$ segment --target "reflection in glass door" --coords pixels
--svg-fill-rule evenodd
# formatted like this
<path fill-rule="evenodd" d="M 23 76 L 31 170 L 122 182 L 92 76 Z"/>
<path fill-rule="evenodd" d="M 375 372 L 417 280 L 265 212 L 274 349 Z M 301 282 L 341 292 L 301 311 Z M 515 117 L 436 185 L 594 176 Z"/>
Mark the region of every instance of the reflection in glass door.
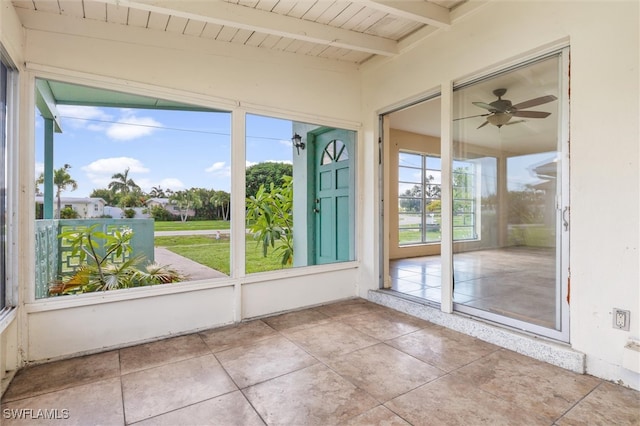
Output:
<path fill-rule="evenodd" d="M 567 326 L 562 322 L 568 306 L 564 296 L 568 249 L 561 241 L 566 230 L 562 223 L 562 206 L 566 205 L 562 188 L 563 168 L 562 107 L 561 55 L 555 55 L 456 89 L 454 93 L 453 161 L 452 165 L 454 309 L 539 334 L 563 340 L 567 340 Z"/>

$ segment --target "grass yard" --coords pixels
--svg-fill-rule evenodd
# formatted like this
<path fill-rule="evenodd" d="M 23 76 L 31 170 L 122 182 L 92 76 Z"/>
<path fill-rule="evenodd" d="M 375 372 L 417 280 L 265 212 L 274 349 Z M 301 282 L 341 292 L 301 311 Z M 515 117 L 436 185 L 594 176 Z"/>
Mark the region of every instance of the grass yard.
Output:
<path fill-rule="evenodd" d="M 227 235 L 223 235 L 221 239 L 216 240 L 213 235 L 193 235 L 189 236 L 177 236 L 155 237 L 155 245 L 165 247 L 175 253 L 188 258 L 194 261 L 229 275 L 230 273 L 230 243 Z M 274 256 L 270 250 L 267 257 L 262 256 L 262 247 L 258 245 L 251 235 L 246 235 L 246 273 L 252 273 L 283 269 L 278 256 Z"/>
<path fill-rule="evenodd" d="M 174 221 L 154 221 L 154 231 L 171 231 L 194 230 L 213 230 L 230 229 L 230 221 L 213 220 L 201 221 L 191 221 L 187 220 L 186 222 Z"/>

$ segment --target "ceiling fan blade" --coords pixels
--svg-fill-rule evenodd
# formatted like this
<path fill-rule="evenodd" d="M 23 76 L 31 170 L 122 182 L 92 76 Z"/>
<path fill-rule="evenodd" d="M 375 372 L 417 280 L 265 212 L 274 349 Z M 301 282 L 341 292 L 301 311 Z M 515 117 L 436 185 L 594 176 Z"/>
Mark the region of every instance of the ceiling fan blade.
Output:
<path fill-rule="evenodd" d="M 491 113 L 485 113 L 487 114 L 482 114 L 465 117 L 464 117 L 453 119 L 453 121 L 457 121 L 466 119 L 479 117 L 483 117 L 491 115 Z"/>
<path fill-rule="evenodd" d="M 501 112 L 505 112 L 505 111 L 495 107 L 495 106 L 482 102 L 472 102 L 473 105 L 486 109 L 492 112 L 497 112 L 495 111 Z"/>
<path fill-rule="evenodd" d="M 552 95 L 548 95 L 525 101 L 520 103 L 512 106 L 512 108 L 517 109 L 525 109 L 533 107 L 547 103 L 556 100 L 556 96 Z"/>
<path fill-rule="evenodd" d="M 513 116 L 531 118 L 545 118 L 552 114 L 548 112 L 536 111 L 514 111 L 516 112 L 512 113 Z"/>
<path fill-rule="evenodd" d="M 490 123 L 487 121 L 486 121 L 478 127 L 476 128 L 479 129 L 487 125 L 488 124 Z"/>

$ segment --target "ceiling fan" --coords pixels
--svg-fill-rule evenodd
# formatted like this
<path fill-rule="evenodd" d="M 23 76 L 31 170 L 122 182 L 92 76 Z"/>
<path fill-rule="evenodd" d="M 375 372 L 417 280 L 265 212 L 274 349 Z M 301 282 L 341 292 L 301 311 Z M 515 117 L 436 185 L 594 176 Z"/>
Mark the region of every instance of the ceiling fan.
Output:
<path fill-rule="evenodd" d="M 506 93 L 508 89 L 500 88 L 494 90 L 493 94 L 499 98 L 491 103 L 477 102 L 471 102 L 476 106 L 483 108 L 489 111 L 488 113 L 455 119 L 454 121 L 478 117 L 486 117 L 486 121 L 480 125 L 477 130 L 489 124 L 495 125 L 499 128 L 505 125 L 520 123 L 525 120 L 514 121 L 509 123 L 512 117 L 537 118 L 547 118 L 552 113 L 540 111 L 524 111 L 524 109 L 533 107 L 553 101 L 557 99 L 553 94 L 532 99 L 513 105 L 511 101 L 502 98 Z"/>

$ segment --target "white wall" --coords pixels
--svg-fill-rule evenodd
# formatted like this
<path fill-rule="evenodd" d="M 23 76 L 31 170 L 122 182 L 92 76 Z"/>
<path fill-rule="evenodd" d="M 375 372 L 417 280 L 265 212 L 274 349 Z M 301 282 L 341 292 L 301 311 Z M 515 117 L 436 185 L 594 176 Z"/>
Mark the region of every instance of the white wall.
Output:
<path fill-rule="evenodd" d="M 373 61 L 363 68 L 363 102 L 365 110 L 365 194 L 377 194 L 377 112 L 443 85 L 446 89 L 452 82 L 519 59 L 552 46 L 570 45 L 571 49 L 571 166 L 570 183 L 571 217 L 570 265 L 571 275 L 571 346 L 587 355 L 587 372 L 610 380 L 620 380 L 631 387 L 640 388 L 640 374 L 621 367 L 627 341 L 640 338 L 639 246 L 639 116 L 639 3 L 635 1 L 617 2 L 500 2 L 491 2 L 463 20 L 454 21 L 453 28 L 436 33 L 394 58 Z M 631 310 L 631 330 L 627 332 L 612 328 L 612 307 Z M 378 267 L 377 247 L 367 252 L 361 275 L 373 277 Z M 376 229 L 378 218 L 366 215 L 363 224 L 365 228 Z M 376 196 L 365 199 L 366 211 L 377 211 Z M 370 280 L 373 289 L 378 283 Z"/>
<path fill-rule="evenodd" d="M 19 364 L 19 347 L 20 331 L 18 327 L 18 319 L 22 313 L 19 307 L 0 317 L 0 394 L 2 393 Z M 19 21 L 12 6 L 7 2 L 0 2 L 0 45 L 7 59 L 20 69 L 23 59 L 24 35 Z M 20 216 L 16 196 L 19 188 L 14 188 L 8 188 L 7 244 L 11 250 L 16 250 L 19 246 L 18 234 L 14 231 L 24 218 Z M 18 142 L 10 140 L 8 148 L 9 167 L 7 171 L 8 177 L 8 182 L 16 181 L 19 173 L 12 159 L 17 157 Z M 24 280 L 23 276 L 16 271 L 17 256 L 7 259 L 7 277 L 9 285 L 14 285 L 20 279 Z M 12 294 L 14 300 L 18 295 Z M 31 180 L 34 172 L 30 172 Z"/>
<path fill-rule="evenodd" d="M 127 91 L 237 112 L 236 118 L 245 112 L 280 117 L 355 130 L 358 126 L 360 98 L 359 74 L 356 65 L 267 51 L 250 47 L 244 49 L 225 43 L 92 21 L 81 21 L 58 15 L 46 15 L 42 18 L 22 9 L 19 14 L 26 28 L 25 60 L 28 80 L 40 77 Z M 22 342 L 25 360 L 37 362 L 124 346 L 140 342 L 227 324 L 236 321 L 356 296 L 357 262 L 342 263 L 267 273 L 262 276 L 237 274 L 233 278 L 76 296 L 34 301 L 29 299 L 32 284 L 24 281 L 26 307 L 22 327 L 27 335 Z M 33 246 L 27 246 L 21 268 L 26 277 L 33 268 Z M 234 128 L 234 154 L 238 145 L 244 145 L 243 136 Z M 244 159 L 231 156 L 240 174 L 244 173 Z M 33 158 L 24 157 L 22 167 L 33 170 Z M 33 241 L 26 226 L 22 232 L 25 241 Z M 33 141 L 26 138 L 23 143 L 33 145 Z M 32 124 L 26 122 L 25 133 Z"/>

